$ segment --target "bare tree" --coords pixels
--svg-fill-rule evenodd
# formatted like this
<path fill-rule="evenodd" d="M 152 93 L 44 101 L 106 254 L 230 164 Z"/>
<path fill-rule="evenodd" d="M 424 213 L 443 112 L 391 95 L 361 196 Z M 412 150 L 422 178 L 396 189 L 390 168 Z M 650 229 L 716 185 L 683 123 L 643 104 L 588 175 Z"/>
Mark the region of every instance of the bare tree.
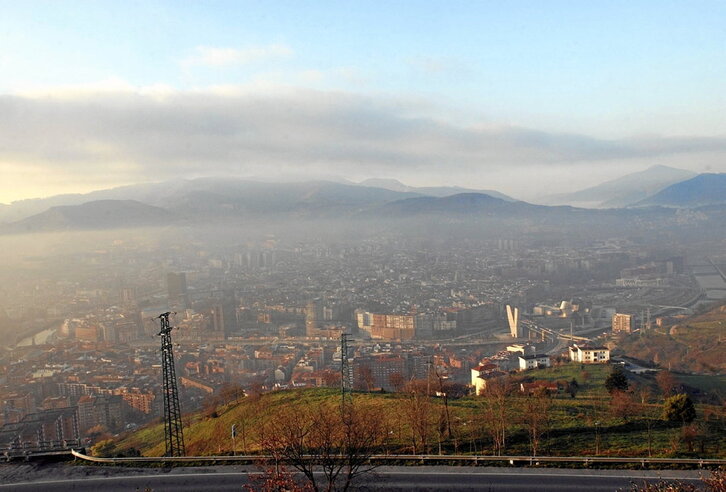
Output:
<path fill-rule="evenodd" d="M 258 381 L 253 381 L 248 387 L 246 393 L 248 400 L 255 401 L 259 400 L 264 391 L 264 387 L 262 382 Z"/>
<path fill-rule="evenodd" d="M 532 456 L 537 456 L 540 449 L 541 438 L 548 429 L 550 421 L 550 412 L 552 404 L 551 398 L 546 391 L 539 391 L 522 399 L 521 416 L 521 421 L 527 430 L 529 437 Z"/>
<path fill-rule="evenodd" d="M 479 411 L 479 417 L 485 431 L 492 440 L 494 454 L 501 456 L 506 448 L 506 439 L 511 417 L 510 404 L 511 404 L 509 396 L 510 390 L 508 382 L 503 379 L 497 379 L 495 380 L 490 380 L 480 400 Z"/>
<path fill-rule="evenodd" d="M 660 407 L 647 404 L 648 403 L 642 403 L 636 407 L 638 415 L 645 424 L 647 433 L 647 443 L 648 457 L 652 456 L 652 446 L 653 440 L 652 431 L 654 426 L 658 422 L 661 410 Z"/>
<path fill-rule="evenodd" d="M 640 401 L 640 405 L 644 405 L 648 403 L 652 396 L 652 392 L 650 387 L 644 384 L 637 384 L 634 389 L 636 394 Z"/>
<path fill-rule="evenodd" d="M 221 404 L 238 403 L 240 399 L 244 397 L 245 395 L 244 389 L 239 384 L 233 383 L 225 383 L 219 388 L 218 393 L 219 399 Z"/>
<path fill-rule="evenodd" d="M 261 474 L 258 475 L 248 474 L 248 483 L 243 486 L 243 490 L 250 492 L 309 492 L 313 490 L 309 483 L 299 483 L 293 474 L 284 467 L 280 466 L 266 466 Z"/>
<path fill-rule="evenodd" d="M 299 405 L 284 407 L 273 417 L 267 420 L 260 433 L 260 447 L 268 454 L 272 456 L 275 462 L 275 468 L 278 469 L 281 463 L 288 463 L 305 476 L 314 491 L 320 491 L 314 472 L 315 462 L 310 455 L 311 449 L 311 435 L 314 429 L 314 424 L 311 414 L 312 410 L 308 404 L 304 403 Z"/>
<path fill-rule="evenodd" d="M 279 412 L 264 429 L 261 445 L 264 450 L 284 463 L 288 464 L 305 476 L 314 491 L 348 490 L 356 479 L 373 468 L 369 458 L 381 448 L 385 434 L 383 421 L 380 417 L 380 410 L 369 405 L 357 404 L 347 405 L 345 410 L 333 403 L 315 404 L 304 403 L 299 405 L 288 407 Z M 317 479 L 315 473 L 317 469 L 323 474 L 324 482 Z"/>
<path fill-rule="evenodd" d="M 375 380 L 372 370 L 369 365 L 362 365 L 357 368 L 356 372 L 355 377 L 356 388 L 364 390 L 370 392 L 374 386 Z"/>
<path fill-rule="evenodd" d="M 323 374 L 323 384 L 327 387 L 340 387 L 341 375 L 340 371 L 334 371 L 326 369 Z"/>
<path fill-rule="evenodd" d="M 697 426 L 693 424 L 682 426 L 681 431 L 682 441 L 687 447 L 687 451 L 691 454 L 694 450 L 694 443 L 697 439 L 699 430 Z"/>
<path fill-rule="evenodd" d="M 638 409 L 632 393 L 628 391 L 622 391 L 616 390 L 611 393 L 610 407 L 610 411 L 613 416 L 620 418 L 626 421 L 631 417 L 636 414 Z"/>
<path fill-rule="evenodd" d="M 238 424 L 239 431 L 242 442 L 242 453 L 246 455 L 248 452 L 248 444 L 250 425 L 254 417 L 258 412 L 259 407 L 256 400 L 245 406 L 241 407 L 237 415 L 236 423 Z"/>
<path fill-rule="evenodd" d="M 399 373 L 397 372 L 390 375 L 388 379 L 391 386 L 395 392 L 400 392 L 404 389 L 405 385 L 405 378 Z"/>
<path fill-rule="evenodd" d="M 656 381 L 665 399 L 666 398 L 672 395 L 674 391 L 678 384 L 678 381 L 670 371 L 660 370 L 656 376 Z"/>
<path fill-rule="evenodd" d="M 412 452 L 415 454 L 419 452 L 428 453 L 429 440 L 433 427 L 433 405 L 430 398 L 426 394 L 426 382 L 413 381 L 407 386 L 408 396 L 400 400 L 401 415 L 406 419 L 409 427 L 412 447 Z"/>
<path fill-rule="evenodd" d="M 203 415 L 207 418 L 217 418 L 219 415 L 218 410 L 218 406 L 222 404 L 220 396 L 216 394 L 208 394 L 202 402 L 202 409 Z"/>
<path fill-rule="evenodd" d="M 372 405 L 355 404 L 348 409 L 348 415 L 343 419 L 344 435 L 343 445 L 344 471 L 344 477 L 342 490 L 346 491 L 358 477 L 371 471 L 374 467 L 370 460 L 371 456 L 380 450 L 387 436 L 387 423 L 385 418 L 380 418 L 384 410 L 380 407 Z"/>

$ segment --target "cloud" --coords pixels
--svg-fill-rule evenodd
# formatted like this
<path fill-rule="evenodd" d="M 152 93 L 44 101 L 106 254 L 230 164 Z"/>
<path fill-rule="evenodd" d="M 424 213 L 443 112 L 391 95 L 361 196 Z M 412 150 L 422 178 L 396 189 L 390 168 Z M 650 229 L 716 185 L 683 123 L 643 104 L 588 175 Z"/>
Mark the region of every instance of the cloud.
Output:
<path fill-rule="evenodd" d="M 293 51 L 288 45 L 276 43 L 271 45 L 247 47 L 239 49 L 223 47 L 197 46 L 191 55 L 182 60 L 182 65 L 188 67 L 198 66 L 213 67 L 219 67 L 241 65 L 268 60 L 286 58 L 293 55 Z"/>
<path fill-rule="evenodd" d="M 0 96 L 0 169 L 16 170 L 25 165 L 61 180 L 110 184 L 207 175 L 235 175 L 334 174 L 355 177 L 394 176 L 415 182 L 423 177 L 467 185 L 486 182 L 487 176 L 500 175 L 520 183 L 533 177 L 532 169 L 560 178 L 556 171 L 579 169 L 585 174 L 601 165 L 616 162 L 656 163 L 659 159 L 681 158 L 686 162 L 709 155 L 713 162 L 723 162 L 726 155 L 726 137 L 656 137 L 609 140 L 578 134 L 566 134 L 509 126 L 463 126 L 441 118 L 436 109 L 412 99 L 286 88 L 228 87 L 194 91 L 125 90 L 121 84 L 117 91 L 74 93 L 73 97 L 13 95 Z M 29 178 L 9 171 L 0 186 L 0 195 L 19 185 L 12 180 Z"/>

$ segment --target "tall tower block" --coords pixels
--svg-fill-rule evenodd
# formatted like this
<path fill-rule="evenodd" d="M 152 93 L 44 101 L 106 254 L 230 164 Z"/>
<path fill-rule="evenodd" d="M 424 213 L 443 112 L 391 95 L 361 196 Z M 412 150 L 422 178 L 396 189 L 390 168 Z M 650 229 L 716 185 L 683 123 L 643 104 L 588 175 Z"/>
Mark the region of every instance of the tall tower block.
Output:
<path fill-rule="evenodd" d="M 510 335 L 514 338 L 519 338 L 522 334 L 519 325 L 519 310 L 517 307 L 513 308 L 509 305 L 507 305 L 506 308 L 508 322 L 510 330 Z"/>
<path fill-rule="evenodd" d="M 310 337 L 319 335 L 320 325 L 324 318 L 323 311 L 323 305 L 321 299 L 316 299 L 311 301 L 307 304 L 305 312 L 306 318 L 305 317 L 306 336 Z"/>
<path fill-rule="evenodd" d="M 168 300 L 170 304 L 185 308 L 189 307 L 189 299 L 186 278 L 186 274 L 183 272 L 177 273 L 173 272 L 169 272 L 166 277 Z"/>

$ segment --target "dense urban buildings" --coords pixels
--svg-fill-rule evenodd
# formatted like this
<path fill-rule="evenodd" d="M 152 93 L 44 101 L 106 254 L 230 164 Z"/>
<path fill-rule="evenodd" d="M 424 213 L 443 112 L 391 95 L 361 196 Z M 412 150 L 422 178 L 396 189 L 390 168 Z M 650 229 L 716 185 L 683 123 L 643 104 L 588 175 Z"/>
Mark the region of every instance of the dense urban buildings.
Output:
<path fill-rule="evenodd" d="M 488 379 L 514 371 L 526 371 L 550 365 L 553 357 L 564 356 L 585 364 L 609 361 L 609 350 L 577 341 L 567 349 L 567 336 L 592 337 L 609 331 L 627 333 L 637 329 L 629 312 L 648 312 L 656 322 L 678 313 L 658 306 L 687 306 L 703 294 L 691 275 L 684 273 L 684 259 L 656 251 L 651 253 L 625 240 L 598 241 L 575 247 L 539 245 L 522 240 L 470 241 L 434 245 L 409 239 L 383 238 L 328 244 L 323 242 L 290 243 L 270 237 L 245 245 L 187 243 L 166 248 L 120 239 L 107 248 L 63 257 L 64 269 L 53 268 L 57 258 L 48 257 L 46 267 L 32 276 L 6 278 L 0 289 L 0 329 L 11 341 L 0 359 L 0 421 L 3 439 L 93 439 L 142 424 L 159 416 L 161 375 L 157 315 L 172 310 L 173 335 L 183 410 L 191 411 L 226 386 L 271 390 L 305 386 L 338 386 L 340 374 L 340 335 L 347 332 L 352 337 L 350 358 L 356 390 L 399 391 L 410 379 L 442 378 L 482 391 Z M 644 285 L 619 282 L 623 278 L 647 281 Z"/>

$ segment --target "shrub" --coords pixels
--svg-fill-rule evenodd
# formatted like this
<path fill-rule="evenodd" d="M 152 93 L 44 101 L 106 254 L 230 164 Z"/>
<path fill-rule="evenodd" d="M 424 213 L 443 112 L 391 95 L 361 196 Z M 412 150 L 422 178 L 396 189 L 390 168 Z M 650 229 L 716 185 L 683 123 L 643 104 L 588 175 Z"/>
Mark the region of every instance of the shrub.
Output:
<path fill-rule="evenodd" d="M 114 443 L 111 439 L 107 439 L 99 442 L 92 446 L 90 451 L 92 456 L 101 457 L 110 457 L 113 453 L 115 449 Z"/>
<path fill-rule="evenodd" d="M 605 381 L 605 386 L 609 393 L 613 393 L 615 391 L 626 391 L 628 388 L 628 381 L 624 371 L 620 365 L 614 366 L 611 372 L 608 376 Z"/>
<path fill-rule="evenodd" d="M 696 418 L 696 411 L 693 402 L 687 394 L 678 394 L 667 399 L 664 404 L 663 417 L 667 420 L 674 422 L 690 423 Z"/>

